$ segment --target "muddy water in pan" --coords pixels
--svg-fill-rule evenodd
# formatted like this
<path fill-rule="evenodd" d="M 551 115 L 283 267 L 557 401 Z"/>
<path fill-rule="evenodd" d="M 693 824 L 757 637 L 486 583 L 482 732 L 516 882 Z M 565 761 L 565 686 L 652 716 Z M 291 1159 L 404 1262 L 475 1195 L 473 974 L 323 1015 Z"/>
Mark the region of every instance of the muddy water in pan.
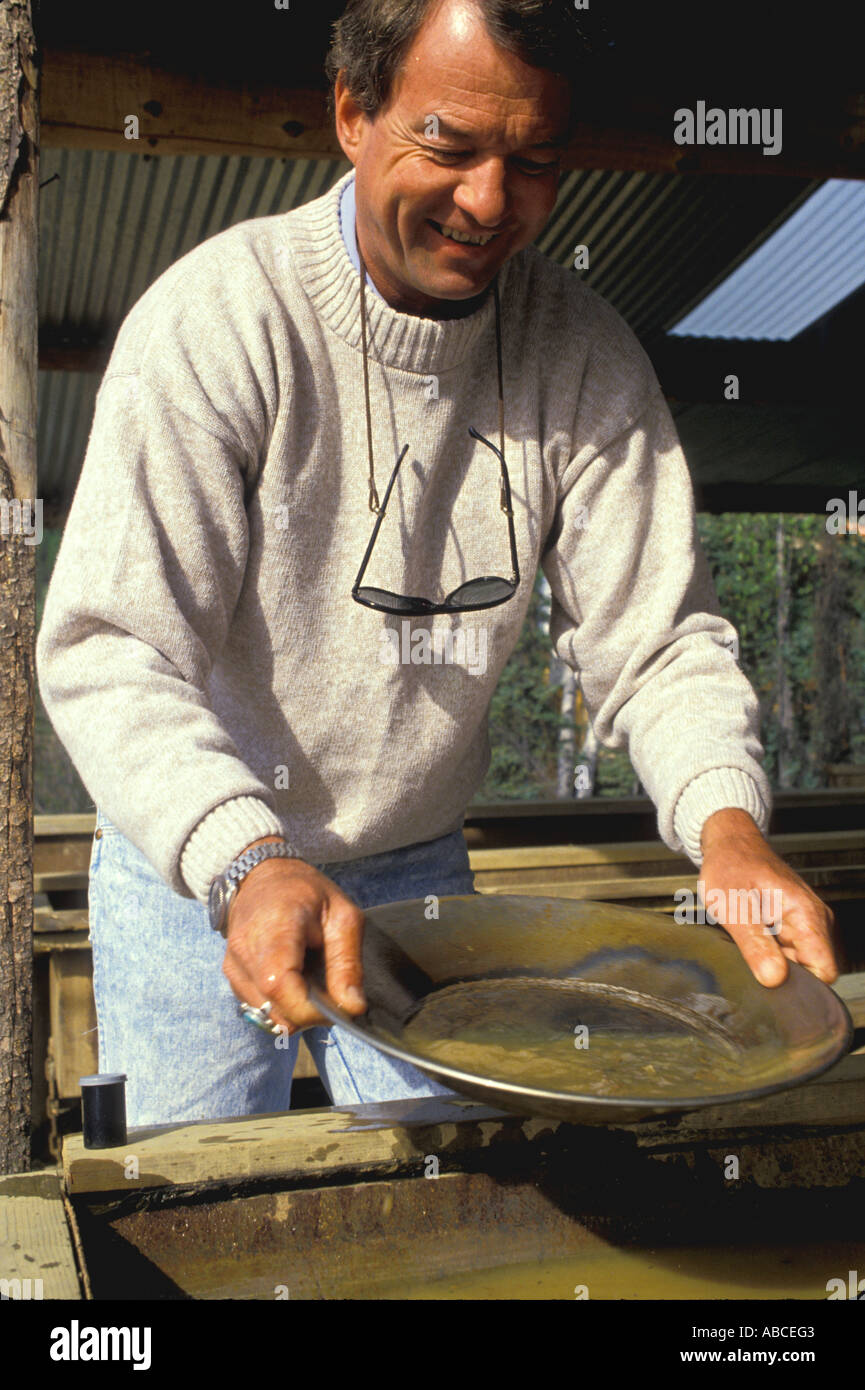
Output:
<path fill-rule="evenodd" d="M 472 981 L 447 987 L 427 998 L 417 1015 L 404 1028 L 401 1041 L 416 1053 L 473 1074 L 547 1090 L 615 1097 L 697 1096 L 734 1092 L 760 1082 L 761 1049 L 746 1052 L 719 1021 L 685 1005 L 652 1000 L 628 990 L 586 986 L 577 981 L 525 979 Z"/>

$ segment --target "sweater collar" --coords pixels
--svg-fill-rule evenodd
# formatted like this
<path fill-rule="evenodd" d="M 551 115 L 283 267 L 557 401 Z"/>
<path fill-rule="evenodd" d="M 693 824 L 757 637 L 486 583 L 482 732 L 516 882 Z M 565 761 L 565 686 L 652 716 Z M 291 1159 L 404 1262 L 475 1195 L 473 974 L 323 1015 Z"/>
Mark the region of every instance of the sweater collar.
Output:
<path fill-rule="evenodd" d="M 350 346 L 361 352 L 360 295 L 359 275 L 351 263 L 341 231 L 339 209 L 342 192 L 354 175 L 352 170 L 321 197 L 291 212 L 286 222 L 292 258 L 305 291 L 320 318 Z M 464 318 L 448 320 L 429 319 L 398 312 L 378 295 L 366 294 L 370 357 L 383 365 L 425 374 L 428 369 L 447 370 L 465 361 L 494 327 L 493 295 L 489 292 L 479 308 Z M 499 279 L 503 304 L 512 262 L 506 262 Z"/>

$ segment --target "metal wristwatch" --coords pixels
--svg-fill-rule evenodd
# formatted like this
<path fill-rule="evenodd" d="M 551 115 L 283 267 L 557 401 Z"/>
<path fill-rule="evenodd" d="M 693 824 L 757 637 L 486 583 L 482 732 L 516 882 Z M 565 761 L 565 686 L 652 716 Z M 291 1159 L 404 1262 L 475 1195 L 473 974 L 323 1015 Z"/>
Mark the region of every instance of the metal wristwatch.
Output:
<path fill-rule="evenodd" d="M 276 857 L 292 858 L 297 857 L 286 842 L 272 842 L 248 848 L 220 874 L 213 879 L 209 890 L 208 909 L 211 927 L 227 938 L 227 923 L 230 904 L 242 881 L 252 869 L 265 859 Z"/>

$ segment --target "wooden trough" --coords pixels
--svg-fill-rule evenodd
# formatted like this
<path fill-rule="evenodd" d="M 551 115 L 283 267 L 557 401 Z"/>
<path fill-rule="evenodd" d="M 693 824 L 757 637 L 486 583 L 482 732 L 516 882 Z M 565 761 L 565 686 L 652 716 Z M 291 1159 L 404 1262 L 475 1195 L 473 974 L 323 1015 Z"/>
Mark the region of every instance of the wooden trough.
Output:
<path fill-rule="evenodd" d="M 655 1122 L 601 1129 L 507 1116 L 472 1102 L 438 1098 L 130 1130 L 127 1144 L 115 1150 L 84 1150 L 81 1135 L 66 1138 L 61 1170 L 0 1179 L 0 1260 L 6 1279 L 42 1278 L 44 1298 L 143 1299 L 640 1298 L 827 1298 L 831 1282 L 865 1266 L 865 1054 L 849 1056 L 817 1081 L 781 1095 Z"/>

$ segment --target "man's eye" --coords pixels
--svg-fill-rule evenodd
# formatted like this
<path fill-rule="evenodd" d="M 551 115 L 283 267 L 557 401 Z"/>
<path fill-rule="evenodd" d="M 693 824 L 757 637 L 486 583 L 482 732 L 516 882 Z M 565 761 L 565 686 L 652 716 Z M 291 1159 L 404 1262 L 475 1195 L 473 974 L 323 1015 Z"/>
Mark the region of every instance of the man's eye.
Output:
<path fill-rule="evenodd" d="M 428 146 L 424 146 L 426 151 L 439 159 L 448 160 L 453 160 L 466 157 L 468 152 L 443 149 L 438 147 Z"/>
<path fill-rule="evenodd" d="M 522 171 L 530 175 L 540 175 L 552 172 L 558 172 L 560 168 L 560 161 L 556 160 L 541 162 L 533 161 L 518 157 L 515 161 Z"/>

